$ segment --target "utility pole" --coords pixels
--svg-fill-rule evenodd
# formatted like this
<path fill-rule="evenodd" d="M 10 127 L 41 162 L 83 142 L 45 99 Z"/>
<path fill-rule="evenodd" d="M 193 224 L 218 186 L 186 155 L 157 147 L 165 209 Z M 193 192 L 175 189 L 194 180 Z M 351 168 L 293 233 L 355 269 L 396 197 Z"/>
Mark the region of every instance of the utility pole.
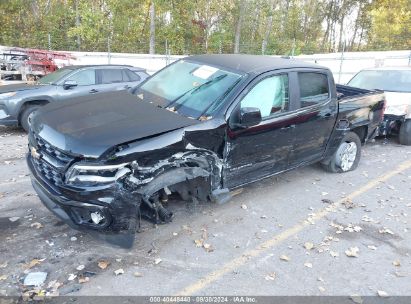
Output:
<path fill-rule="evenodd" d="M 338 82 L 340 85 L 342 70 L 343 62 L 344 58 L 344 54 L 346 45 L 346 41 L 344 39 L 344 43 L 342 49 L 340 61 L 340 66 L 339 71 Z"/>
<path fill-rule="evenodd" d="M 77 29 L 80 25 L 80 21 L 78 9 L 78 0 L 76 0 L 75 3 L 76 18 L 75 23 Z M 77 48 L 79 52 L 80 50 L 80 34 L 77 34 Z"/>
<path fill-rule="evenodd" d="M 51 51 L 51 36 L 49 32 L 48 35 L 48 50 Z"/>
<path fill-rule="evenodd" d="M 111 62 L 110 46 L 110 37 L 107 37 L 107 43 L 108 59 L 108 64 L 112 63 Z"/>

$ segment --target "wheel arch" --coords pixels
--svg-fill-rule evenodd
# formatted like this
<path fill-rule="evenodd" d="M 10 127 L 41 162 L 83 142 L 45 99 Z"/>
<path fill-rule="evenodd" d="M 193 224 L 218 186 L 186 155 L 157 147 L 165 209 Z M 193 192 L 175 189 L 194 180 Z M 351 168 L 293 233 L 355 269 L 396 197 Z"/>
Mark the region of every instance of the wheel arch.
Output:
<path fill-rule="evenodd" d="M 29 100 L 24 102 L 20 107 L 18 114 L 18 122 L 21 127 L 21 119 L 22 115 L 27 108 L 33 105 L 45 105 L 49 103 L 51 101 L 44 99 L 38 99 L 34 100 Z"/>

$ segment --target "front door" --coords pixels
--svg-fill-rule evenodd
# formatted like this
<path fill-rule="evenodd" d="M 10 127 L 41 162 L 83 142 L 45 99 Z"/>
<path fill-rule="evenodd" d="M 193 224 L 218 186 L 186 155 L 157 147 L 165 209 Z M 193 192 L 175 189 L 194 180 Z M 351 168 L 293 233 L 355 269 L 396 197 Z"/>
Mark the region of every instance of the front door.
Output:
<path fill-rule="evenodd" d="M 249 89 L 238 98 L 240 100 L 230 116 L 227 132 L 227 139 L 225 151 L 224 187 L 231 188 L 254 181 L 281 171 L 287 168 L 289 156 L 293 146 L 294 114 L 289 110 L 294 107 L 290 104 L 289 91 L 289 78 L 287 73 L 265 75 L 255 80 L 249 85 Z M 244 128 L 236 124 L 241 108 L 252 108 L 258 108 L 261 113 L 262 121 L 257 125 Z"/>

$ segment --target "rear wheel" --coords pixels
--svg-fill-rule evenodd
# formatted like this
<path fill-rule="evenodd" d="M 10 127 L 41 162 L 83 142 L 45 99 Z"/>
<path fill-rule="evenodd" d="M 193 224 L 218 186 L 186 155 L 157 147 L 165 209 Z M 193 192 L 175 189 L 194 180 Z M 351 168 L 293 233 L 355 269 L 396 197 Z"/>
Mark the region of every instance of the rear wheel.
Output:
<path fill-rule="evenodd" d="M 349 132 L 349 133 L 345 135 L 339 146 L 337 150 L 334 154 L 329 162 L 323 165 L 324 169 L 330 172 L 337 173 L 342 173 L 351 171 L 355 170 L 358 166 L 361 156 L 361 143 L 360 139 L 357 134 L 353 132 Z"/>
<path fill-rule="evenodd" d="M 29 131 L 29 128 L 31 124 L 31 120 L 34 114 L 41 106 L 39 105 L 32 105 L 27 107 L 26 107 L 21 115 L 20 122 L 21 127 L 27 132 Z"/>
<path fill-rule="evenodd" d="M 411 119 L 406 119 L 402 124 L 400 128 L 399 136 L 399 140 L 400 144 L 405 145 L 411 145 Z"/>

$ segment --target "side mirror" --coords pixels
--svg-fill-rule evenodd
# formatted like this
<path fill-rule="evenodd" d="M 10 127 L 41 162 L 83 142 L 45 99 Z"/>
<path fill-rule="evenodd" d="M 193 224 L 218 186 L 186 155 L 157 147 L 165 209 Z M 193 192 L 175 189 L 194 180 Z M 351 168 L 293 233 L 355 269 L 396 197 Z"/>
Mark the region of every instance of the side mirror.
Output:
<path fill-rule="evenodd" d="M 75 87 L 77 86 L 77 82 L 73 80 L 66 80 L 63 84 L 63 88 L 66 90 L 73 88 L 71 87 Z"/>
<path fill-rule="evenodd" d="M 259 108 L 249 107 L 245 107 L 240 109 L 240 125 L 243 127 L 250 127 L 256 125 L 258 125 L 262 120 L 261 113 Z"/>

